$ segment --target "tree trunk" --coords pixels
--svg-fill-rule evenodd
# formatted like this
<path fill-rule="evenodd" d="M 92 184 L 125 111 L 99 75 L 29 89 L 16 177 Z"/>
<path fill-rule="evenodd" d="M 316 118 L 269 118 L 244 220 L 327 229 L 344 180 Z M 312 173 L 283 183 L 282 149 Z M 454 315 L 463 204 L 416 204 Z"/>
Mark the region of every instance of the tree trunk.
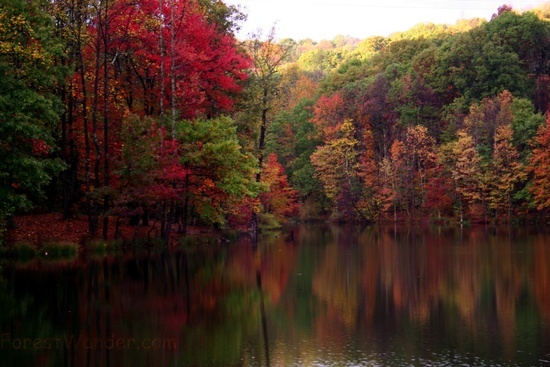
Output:
<path fill-rule="evenodd" d="M 260 133 L 258 147 L 258 160 L 259 170 L 256 176 L 256 182 L 260 183 L 261 179 L 261 171 L 263 163 L 264 156 L 265 142 L 267 130 L 268 121 L 267 120 L 267 114 L 269 109 L 267 108 L 265 99 L 267 99 L 267 91 L 264 91 L 264 107 L 262 110 Z"/>
<path fill-rule="evenodd" d="M 161 89 L 160 94 L 160 116 L 164 116 L 164 105 L 165 83 L 165 77 L 164 58 L 165 50 L 163 32 L 162 32 L 164 25 L 164 18 L 162 17 L 163 11 L 163 7 L 164 3 L 163 0 L 159 0 L 159 14 L 161 14 L 159 29 L 159 41 L 160 63 L 160 78 L 161 80 L 160 85 Z"/>
<path fill-rule="evenodd" d="M 171 94 L 171 109 L 172 135 L 172 139 L 175 139 L 176 135 L 175 131 L 176 127 L 176 99 L 175 95 L 176 91 L 175 72 L 176 68 L 175 61 L 175 29 L 174 6 L 174 0 L 171 0 L 170 7 L 170 54 L 170 72 Z"/>
<path fill-rule="evenodd" d="M 84 155 L 85 177 L 85 192 L 87 205 L 89 232 L 90 234 L 94 234 L 97 228 L 94 219 L 94 210 L 93 206 L 94 204 L 90 195 L 92 190 L 91 179 L 91 167 L 90 163 L 91 157 L 91 148 L 89 132 L 89 127 L 87 109 L 88 108 L 87 103 L 88 98 L 86 85 L 86 81 L 84 61 L 82 51 L 82 42 L 81 35 L 80 32 L 78 36 L 79 54 L 79 64 L 82 93 L 82 113 L 84 136 L 85 153 Z"/>
<path fill-rule="evenodd" d="M 170 235 L 171 231 L 173 222 L 174 224 L 175 210 L 175 204 L 174 200 L 170 200 L 168 211 L 165 215 L 164 220 L 163 218 L 164 224 L 160 227 L 164 228 L 161 234 L 163 240 L 167 245 L 169 242 Z"/>
<path fill-rule="evenodd" d="M 103 100 L 104 98 L 103 107 L 103 134 L 104 170 L 103 174 L 104 182 L 104 187 L 106 188 L 110 185 L 109 160 L 109 128 L 108 124 L 109 120 L 108 97 L 108 60 L 109 36 L 108 11 L 108 1 L 105 0 L 105 13 L 103 39 L 103 54 L 104 52 L 103 61 Z M 108 235 L 109 219 L 108 213 L 109 209 L 109 196 L 107 193 L 104 198 L 103 215 L 103 238 L 107 239 Z"/>
<path fill-rule="evenodd" d="M 186 175 L 185 180 L 185 194 L 184 203 L 182 211 L 182 233 L 184 236 L 187 235 L 187 225 L 188 221 L 189 205 L 189 177 L 190 176 Z"/>

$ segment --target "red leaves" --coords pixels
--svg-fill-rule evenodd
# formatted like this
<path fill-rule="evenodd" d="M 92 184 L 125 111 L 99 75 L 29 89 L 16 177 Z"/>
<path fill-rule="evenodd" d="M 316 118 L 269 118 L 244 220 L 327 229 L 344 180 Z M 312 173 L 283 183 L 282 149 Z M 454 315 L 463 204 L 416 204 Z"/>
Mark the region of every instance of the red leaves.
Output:
<path fill-rule="evenodd" d="M 51 147 L 44 142 L 43 140 L 39 139 L 31 139 L 32 146 L 32 150 L 34 155 L 44 157 L 48 156 Z"/>
<path fill-rule="evenodd" d="M 10 243 L 25 242 L 37 245 L 41 245 L 50 242 L 61 241 L 75 243 L 81 243 L 90 237 L 87 218 L 83 216 L 79 216 L 67 219 L 63 219 L 62 214 L 53 213 L 49 214 L 37 214 L 14 217 L 15 226 L 8 231 L 7 239 Z M 108 239 L 112 239 L 118 236 L 129 240 L 135 237 L 137 229 L 133 226 L 122 223 L 120 223 L 117 230 L 114 225 L 109 228 Z M 145 227 L 137 236 L 147 237 L 147 229 Z"/>
<path fill-rule="evenodd" d="M 343 97 L 338 93 L 328 96 L 321 96 L 314 108 L 314 115 L 315 113 L 314 121 L 320 128 L 326 140 L 331 140 L 334 138 L 345 118 L 344 103 Z"/>
<path fill-rule="evenodd" d="M 117 72 L 121 94 L 127 96 L 128 107 L 132 112 L 150 114 L 151 106 L 158 114 L 162 99 L 166 108 L 171 101 L 172 79 L 175 83 L 176 96 L 176 106 L 182 118 L 192 118 L 205 114 L 217 114 L 221 111 L 229 111 L 233 105 L 233 94 L 240 91 L 239 82 L 246 77 L 244 71 L 251 63 L 237 49 L 235 40 L 231 34 L 224 33 L 206 19 L 197 2 L 186 0 L 171 2 L 163 2 L 163 8 L 159 9 L 159 0 L 139 0 L 135 2 L 118 1 L 110 11 L 111 23 L 111 36 L 110 49 Z"/>
<path fill-rule="evenodd" d="M 291 188 L 288 182 L 283 166 L 279 163 L 276 155 L 272 153 L 268 157 L 267 161 L 264 165 L 262 172 L 262 183 L 267 187 L 267 191 L 260 195 L 260 199 L 266 213 L 273 214 L 279 222 L 284 222 L 286 218 L 296 215 L 298 210 L 298 195 L 297 191 Z"/>
<path fill-rule="evenodd" d="M 158 167 L 162 172 L 161 179 L 168 181 L 180 181 L 184 179 L 187 173 L 180 162 L 180 158 L 181 156 L 179 142 L 174 139 L 166 139 L 161 142 L 161 146 L 159 147 L 157 152 L 158 160 Z"/>
<path fill-rule="evenodd" d="M 424 206 L 428 209 L 433 211 L 436 215 L 437 219 L 439 219 L 443 216 L 452 216 L 453 212 L 453 197 L 454 199 L 453 190 L 453 183 L 451 177 L 443 175 L 443 167 L 440 166 L 433 170 L 432 175 L 427 181 L 425 189 L 426 194 Z"/>

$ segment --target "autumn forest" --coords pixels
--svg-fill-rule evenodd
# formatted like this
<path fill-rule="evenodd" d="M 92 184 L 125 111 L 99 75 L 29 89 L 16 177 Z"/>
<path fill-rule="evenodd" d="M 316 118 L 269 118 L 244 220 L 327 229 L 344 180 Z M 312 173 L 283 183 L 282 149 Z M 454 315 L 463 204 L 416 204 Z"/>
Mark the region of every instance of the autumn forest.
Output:
<path fill-rule="evenodd" d="M 85 217 L 90 237 L 104 237 L 124 224 L 154 229 L 165 241 L 175 232 L 185 235 L 190 227 L 230 228 L 253 232 L 278 227 L 290 221 L 488 223 L 548 221 L 550 205 L 550 3 L 532 11 L 520 12 L 503 4 L 489 21 L 469 18 L 453 25 L 420 24 L 405 32 L 359 40 L 344 36 L 322 41 L 278 39 L 276 29 L 259 31 L 243 41 L 234 36 L 246 18 L 240 9 L 214 0 L 0 0 L 0 231 L 4 236 L 13 226 L 13 218 L 24 214 L 61 213 L 64 218 Z"/>

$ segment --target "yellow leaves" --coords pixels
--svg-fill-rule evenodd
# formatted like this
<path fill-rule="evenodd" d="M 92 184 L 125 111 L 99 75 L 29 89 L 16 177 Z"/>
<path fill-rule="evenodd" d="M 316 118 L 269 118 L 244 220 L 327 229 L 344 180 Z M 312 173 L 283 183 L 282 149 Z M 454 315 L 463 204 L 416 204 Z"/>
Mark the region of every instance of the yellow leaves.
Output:
<path fill-rule="evenodd" d="M 461 196 L 461 206 L 465 205 L 471 208 L 486 201 L 487 193 L 487 178 L 486 174 L 487 168 L 482 165 L 481 158 L 477 152 L 473 137 L 464 130 L 458 132 L 458 140 L 451 145 L 450 154 L 450 161 L 451 165 L 450 169 L 452 177 L 455 182 L 456 190 Z"/>
<path fill-rule="evenodd" d="M 354 175 L 358 172 L 359 168 L 357 160 L 357 149 L 358 141 L 354 138 L 355 128 L 351 119 L 347 119 L 343 123 L 336 134 L 337 138 L 328 142 L 323 146 L 318 148 L 311 156 L 311 160 L 316 169 L 320 179 L 324 186 L 327 197 L 332 199 L 336 197 L 339 193 L 342 180 Z"/>
<path fill-rule="evenodd" d="M 0 58 L 4 55 L 8 56 L 12 60 L 17 60 L 18 64 L 27 63 L 44 63 L 47 59 L 47 54 L 41 45 L 29 21 L 22 15 L 10 15 L 5 12 L 0 14 Z M 23 73 L 20 69 L 19 74 Z"/>
<path fill-rule="evenodd" d="M 492 209 L 497 213 L 506 214 L 511 214 L 514 190 L 518 190 L 518 185 L 527 179 L 520 160 L 520 155 L 512 143 L 513 131 L 509 123 L 498 126 L 494 135 L 494 142 L 491 155 L 482 159 L 473 136 L 465 130 L 457 132 L 458 140 L 443 147 L 440 156 L 441 160 L 449 167 L 458 192 L 461 196 L 464 204 L 472 210 L 475 208 L 483 210 Z"/>
<path fill-rule="evenodd" d="M 10 15 L 4 12 L 0 14 L 0 31 L 1 39 L 6 40 L 11 40 L 19 38 L 20 36 L 29 37 L 33 37 L 34 33 L 31 26 L 23 15 Z"/>
<path fill-rule="evenodd" d="M 346 276 L 354 269 L 342 269 L 344 262 L 338 261 L 341 257 L 337 244 L 326 248 L 325 257 L 321 263 L 319 269 L 314 275 L 312 284 L 312 288 L 315 295 L 326 304 L 329 309 L 333 310 L 335 315 L 341 319 L 347 327 L 353 327 L 357 320 L 357 312 L 359 305 L 359 285 L 360 278 L 356 276 L 352 277 Z"/>
<path fill-rule="evenodd" d="M 340 176 L 337 170 L 337 163 L 335 160 L 336 156 L 334 155 L 330 146 L 318 147 L 311 157 L 311 161 L 316 169 L 319 178 L 323 184 L 325 193 L 329 199 L 333 199 L 337 196 Z"/>

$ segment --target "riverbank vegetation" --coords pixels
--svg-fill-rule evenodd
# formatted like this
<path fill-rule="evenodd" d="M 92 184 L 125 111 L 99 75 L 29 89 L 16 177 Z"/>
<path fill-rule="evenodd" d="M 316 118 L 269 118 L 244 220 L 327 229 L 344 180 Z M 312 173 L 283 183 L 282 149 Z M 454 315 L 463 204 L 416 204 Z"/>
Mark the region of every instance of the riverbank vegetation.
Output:
<path fill-rule="evenodd" d="M 130 224 L 168 240 L 175 231 L 185 235 L 192 228 L 236 228 L 246 231 L 276 227 L 292 219 L 355 222 L 397 221 L 506 222 L 517 220 L 547 220 L 550 207 L 550 28 L 550 5 L 523 13 L 501 6 L 491 20 L 465 19 L 454 25 L 422 24 L 402 33 L 359 40 L 342 36 L 324 41 L 277 39 L 274 31 L 239 40 L 234 35 L 245 16 L 236 8 L 215 0 L 138 0 L 15 1 L 0 0 L 0 155 L 0 228 L 3 234 L 19 230 L 15 216 L 57 213 L 65 219 L 86 218 L 84 237 L 117 237 Z"/>

